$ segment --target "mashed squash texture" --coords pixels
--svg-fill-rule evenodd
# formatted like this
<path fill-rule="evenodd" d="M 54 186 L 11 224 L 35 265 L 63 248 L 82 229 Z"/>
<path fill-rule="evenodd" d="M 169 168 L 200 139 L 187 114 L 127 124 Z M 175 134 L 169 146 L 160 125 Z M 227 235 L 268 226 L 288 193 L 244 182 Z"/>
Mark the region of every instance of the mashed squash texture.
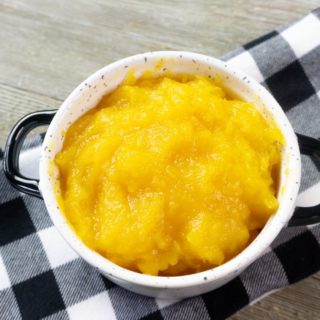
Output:
<path fill-rule="evenodd" d="M 67 130 L 62 150 L 54 159 L 60 174 L 58 196 L 59 205 L 77 234 L 86 245 L 120 266 L 150 275 L 180 275 L 202 271 L 222 264 L 242 251 L 256 236 L 269 218 L 279 208 L 276 196 L 277 183 L 276 178 L 281 158 L 282 134 L 272 121 L 267 121 L 257 110 L 253 104 L 229 97 L 219 84 L 202 76 L 183 76 L 178 79 L 164 76 L 156 79 L 146 78 L 124 84 L 102 99 L 98 105 L 80 118 Z"/>

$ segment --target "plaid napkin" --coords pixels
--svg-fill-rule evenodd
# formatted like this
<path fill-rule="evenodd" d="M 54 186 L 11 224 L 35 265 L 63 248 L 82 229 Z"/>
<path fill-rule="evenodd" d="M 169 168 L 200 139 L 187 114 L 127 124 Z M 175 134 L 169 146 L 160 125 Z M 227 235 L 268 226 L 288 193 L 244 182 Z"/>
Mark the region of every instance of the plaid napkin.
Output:
<path fill-rule="evenodd" d="M 0 319 L 7 319 L 109 319 L 224 319 L 269 292 L 296 282 L 320 270 L 320 225 L 284 229 L 266 253 L 248 268 L 237 278 L 224 286 L 205 295 L 180 301 L 166 301 L 140 296 L 125 290 L 113 284 L 77 256 L 66 244 L 50 221 L 42 200 L 20 194 L 9 185 L 1 171 L 0 180 Z M 293 24 L 280 28 L 260 38 L 225 56 L 224 59 L 247 72 L 267 87 L 283 107 L 296 131 L 315 137 L 320 137 L 320 8 Z M 320 175 L 315 165 L 309 158 L 303 157 L 303 166 L 302 193 L 299 199 L 300 204 L 314 204 L 320 193 Z M 31 141 L 22 156 L 25 174 L 34 175 L 41 137 Z"/>

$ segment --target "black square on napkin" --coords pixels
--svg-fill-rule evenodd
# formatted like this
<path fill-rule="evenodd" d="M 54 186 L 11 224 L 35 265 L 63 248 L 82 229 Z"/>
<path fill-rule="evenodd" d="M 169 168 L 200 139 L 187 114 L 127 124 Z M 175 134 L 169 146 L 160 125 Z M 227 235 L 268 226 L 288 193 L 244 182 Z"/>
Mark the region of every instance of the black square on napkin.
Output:
<path fill-rule="evenodd" d="M 269 89 L 280 105 L 286 112 L 301 102 L 307 99 L 316 93 L 315 90 L 309 80 L 299 61 L 295 61 L 284 68 L 270 77 L 265 81 Z"/>
<path fill-rule="evenodd" d="M 11 242 L 24 237 L 35 232 L 34 226 L 22 198 L 19 197 L 12 200 L 4 203 L 1 205 L 0 222 L 0 246 L 6 245 Z"/>
<path fill-rule="evenodd" d="M 52 271 L 48 271 L 40 275 L 25 281 L 13 286 L 13 290 L 15 294 L 19 307 L 23 319 L 38 319 L 46 317 L 61 310 L 65 308 L 59 289 L 56 283 L 54 275 Z"/>
<path fill-rule="evenodd" d="M 306 277 L 311 273 L 317 272 L 320 268 L 320 255 L 314 253 L 320 252 L 320 248 L 319 244 L 316 239 L 310 231 L 305 231 L 304 233 L 280 245 L 274 249 L 274 251 L 281 262 L 286 273 L 288 279 L 290 283 L 296 282 Z"/>

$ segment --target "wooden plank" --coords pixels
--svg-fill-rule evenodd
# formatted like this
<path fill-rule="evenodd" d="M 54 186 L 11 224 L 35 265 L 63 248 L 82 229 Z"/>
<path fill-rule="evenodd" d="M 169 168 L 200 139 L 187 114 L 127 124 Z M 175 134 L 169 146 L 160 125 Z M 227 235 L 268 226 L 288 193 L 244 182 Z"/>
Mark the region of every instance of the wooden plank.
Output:
<path fill-rule="evenodd" d="M 319 319 L 320 311 L 320 273 L 318 273 L 313 276 L 299 283 L 275 293 L 259 301 L 252 306 L 245 308 L 230 318 L 230 320 L 242 320 L 253 319 L 257 320 L 276 319 L 289 319 L 312 320 Z"/>
<path fill-rule="evenodd" d="M 0 147 L 4 146 L 5 142 L 10 130 L 18 119 L 30 112 L 39 110 L 50 109 L 54 109 L 58 108 L 61 103 L 61 101 L 47 97 L 43 95 L 27 92 L 20 89 L 14 88 L 4 85 L 0 84 Z"/>
<path fill-rule="evenodd" d="M 71 90 L 87 76 L 101 67 L 122 57 L 141 52 L 153 50 L 188 50 L 218 56 L 272 29 L 276 26 L 307 12 L 318 4 L 318 0 L 302 1 L 276 0 L 264 1 L 211 1 L 207 0 L 197 1 L 174 1 L 168 0 L 158 1 L 154 0 L 150 1 L 129 0 L 123 1 L 109 1 L 93 0 L 89 2 L 83 0 L 71 1 L 62 0 L 54 1 L 30 0 L 3 0 L 0 4 L 0 83 L 9 85 L 63 100 Z"/>

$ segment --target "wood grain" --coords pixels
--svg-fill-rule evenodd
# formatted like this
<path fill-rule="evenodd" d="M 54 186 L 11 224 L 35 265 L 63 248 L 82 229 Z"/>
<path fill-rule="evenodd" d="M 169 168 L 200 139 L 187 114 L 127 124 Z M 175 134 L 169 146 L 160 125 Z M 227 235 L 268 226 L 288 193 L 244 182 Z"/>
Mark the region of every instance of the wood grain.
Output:
<path fill-rule="evenodd" d="M 288 0 L 252 1 L 245 0 L 231 1 L 190 1 L 154 0 L 150 1 L 130 0 L 122 1 L 82 0 L 72 1 L 60 0 L 54 1 L 32 0 L 0 0 L 0 83 L 60 99 L 64 99 L 75 86 L 90 74 L 105 65 L 122 57 L 150 50 L 186 50 L 218 56 L 247 42 L 283 23 L 295 18 L 316 6 L 319 1 L 292 1 Z"/>
<path fill-rule="evenodd" d="M 0 146 L 3 146 L 10 130 L 18 119 L 31 112 L 36 110 L 53 109 L 58 108 L 62 101 L 50 98 L 46 96 L 34 93 L 27 92 L 23 90 L 11 87 L 6 85 L 0 84 Z"/>
<path fill-rule="evenodd" d="M 319 303 L 320 299 L 320 273 L 318 273 L 313 276 L 290 287 L 281 290 L 259 301 L 253 305 L 245 308 L 230 318 L 230 320 L 246 320 L 250 319 L 259 320 L 272 320 L 276 319 L 283 320 L 291 319 L 300 320 L 313 320 L 320 319 L 320 307 Z"/>
<path fill-rule="evenodd" d="M 306 13 L 320 4 L 318 0 L 301 1 L 279 0 L 260 1 L 256 0 L 213 1 L 205 0 L 191 1 L 153 0 L 149 1 L 131 0 L 115 1 L 93 0 L 89 1 L 79 0 L 70 1 L 64 0 L 49 1 L 37 0 L 0 0 L 0 145 L 3 145 L 10 128 L 22 115 L 35 110 L 57 108 L 78 83 L 99 68 L 113 61 L 132 54 L 153 50 L 188 50 L 215 56 L 219 56 L 281 25 Z M 250 319 L 278 319 L 282 320 L 297 319 L 320 319 L 320 272 L 312 277 L 263 299 L 252 306 L 247 307 L 230 318 L 239 320 Z"/>

